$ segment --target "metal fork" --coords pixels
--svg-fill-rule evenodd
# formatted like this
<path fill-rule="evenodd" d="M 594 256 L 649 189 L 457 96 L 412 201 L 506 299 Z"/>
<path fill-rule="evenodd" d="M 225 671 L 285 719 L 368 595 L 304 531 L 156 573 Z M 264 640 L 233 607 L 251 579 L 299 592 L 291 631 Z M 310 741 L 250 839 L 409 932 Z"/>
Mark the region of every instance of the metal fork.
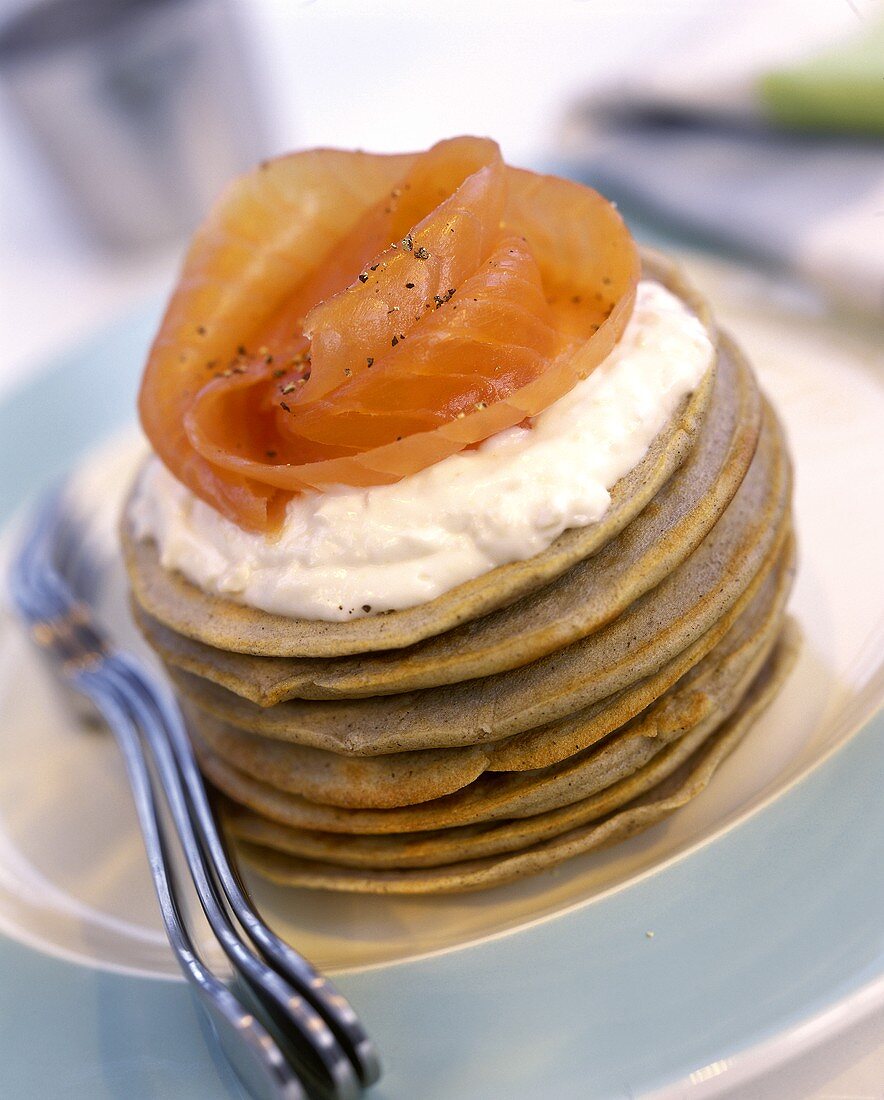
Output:
<path fill-rule="evenodd" d="M 123 753 L 166 930 L 182 970 L 214 1024 L 224 1051 L 246 1085 L 259 1097 L 303 1098 L 299 1075 L 319 1094 L 339 1100 L 354 1100 L 363 1085 L 373 1084 L 381 1074 L 374 1048 L 350 1005 L 321 974 L 265 925 L 250 902 L 219 832 L 178 708 L 170 693 L 159 686 L 132 656 L 115 649 L 100 630 L 87 602 L 94 573 L 82 551 L 82 525 L 65 502 L 65 494 L 59 491 L 45 502 L 18 550 L 10 571 L 11 594 L 35 641 L 49 654 L 65 681 L 93 702 L 110 726 Z M 169 858 L 169 843 L 159 819 L 154 777 L 145 752 L 152 760 L 202 908 L 236 975 L 238 997 L 200 960 L 182 918 L 180 899 Z M 243 940 L 226 907 L 231 909 L 253 946 Z"/>

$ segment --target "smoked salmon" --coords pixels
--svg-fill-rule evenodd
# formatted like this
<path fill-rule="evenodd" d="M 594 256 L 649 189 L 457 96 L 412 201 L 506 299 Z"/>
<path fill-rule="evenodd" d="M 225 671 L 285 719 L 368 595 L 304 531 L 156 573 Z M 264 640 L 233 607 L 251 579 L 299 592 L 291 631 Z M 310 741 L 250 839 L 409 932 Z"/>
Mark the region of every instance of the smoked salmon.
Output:
<path fill-rule="evenodd" d="M 507 167 L 491 140 L 465 137 L 439 143 L 424 154 L 385 156 L 317 149 L 267 162 L 229 187 L 196 235 L 148 360 L 139 401 L 142 424 L 160 459 L 193 492 L 243 528 L 272 532 L 293 493 L 344 485 L 391 483 L 537 414 L 589 374 L 616 343 L 631 313 L 640 266 L 636 247 L 614 207 L 594 191 L 575 183 Z"/>

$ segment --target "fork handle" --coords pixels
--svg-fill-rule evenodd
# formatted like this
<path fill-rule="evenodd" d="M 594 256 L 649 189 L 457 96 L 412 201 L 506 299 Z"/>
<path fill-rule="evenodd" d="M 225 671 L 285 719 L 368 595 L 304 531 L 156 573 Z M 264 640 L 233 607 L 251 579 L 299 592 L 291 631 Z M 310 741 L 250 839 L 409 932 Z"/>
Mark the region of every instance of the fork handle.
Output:
<path fill-rule="evenodd" d="M 225 1056 L 237 1075 L 253 1096 L 262 1100 L 307 1100 L 306 1094 L 292 1067 L 273 1038 L 260 1022 L 201 960 L 186 927 L 168 852 L 168 842 L 161 825 L 151 776 L 135 726 L 117 694 L 91 670 L 83 670 L 68 678 L 72 686 L 92 701 L 111 729 L 122 755 L 135 806 L 166 934 L 181 970 L 195 992 L 198 1005 L 206 1013 Z"/>
<path fill-rule="evenodd" d="M 309 962 L 272 932 L 254 910 L 221 838 L 179 709 L 176 705 L 169 705 L 144 678 L 138 665 L 124 656 L 117 656 L 117 662 L 126 669 L 128 681 L 138 687 L 142 699 L 155 710 L 174 752 L 187 795 L 188 807 L 201 842 L 228 903 L 252 941 L 268 962 L 300 992 L 321 1014 L 348 1054 L 362 1085 L 367 1087 L 375 1083 L 381 1075 L 380 1063 L 373 1043 L 351 1005 L 326 977 L 318 973 Z"/>
<path fill-rule="evenodd" d="M 355 1100 L 360 1090 L 355 1068 L 320 1014 L 275 970 L 269 967 L 252 952 L 235 930 L 217 892 L 210 868 L 194 832 L 184 792 L 181 775 L 168 738 L 168 732 L 157 710 L 155 693 L 143 691 L 140 675 L 135 678 L 131 675 L 132 664 L 123 662 L 113 653 L 104 664 L 103 675 L 114 682 L 130 713 L 153 761 L 180 840 L 200 903 L 212 929 L 242 982 L 243 993 L 264 1012 L 279 1040 L 322 1092 L 339 1100 Z"/>

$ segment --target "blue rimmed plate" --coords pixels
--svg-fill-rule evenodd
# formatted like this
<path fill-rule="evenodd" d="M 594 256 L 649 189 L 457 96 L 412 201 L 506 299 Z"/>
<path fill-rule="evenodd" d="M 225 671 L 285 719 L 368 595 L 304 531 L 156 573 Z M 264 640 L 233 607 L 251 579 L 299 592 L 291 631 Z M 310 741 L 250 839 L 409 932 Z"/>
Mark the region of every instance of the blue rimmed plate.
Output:
<path fill-rule="evenodd" d="M 378 1041 L 388 1072 L 374 1095 L 393 1098 L 616 1097 L 654 1092 L 708 1096 L 763 1069 L 884 1002 L 884 883 L 879 852 L 884 826 L 884 725 L 872 719 L 884 693 L 880 575 L 881 425 L 884 401 L 874 334 L 771 294 L 771 288 L 736 270 L 693 260 L 694 275 L 747 348 L 786 422 L 797 470 L 796 509 L 801 565 L 793 605 L 806 637 L 802 658 L 781 696 L 700 798 L 663 824 L 618 846 L 507 888 L 450 898 L 367 898 L 286 891 L 256 880 L 251 884 L 266 916 L 319 965 L 335 972 Z M 238 1088 L 205 1050 L 197 1020 L 163 941 L 120 763 L 110 739 L 79 728 L 8 615 L 0 639 L 0 930 L 3 1081 L 15 1097 L 216 1097 Z M 99 552 L 106 557 L 105 614 L 133 645 L 113 536 L 118 503 L 142 444 L 127 423 L 155 311 L 145 311 L 78 348 L 0 406 L 0 505 L 4 519 L 37 487 L 77 464 L 77 486 Z"/>

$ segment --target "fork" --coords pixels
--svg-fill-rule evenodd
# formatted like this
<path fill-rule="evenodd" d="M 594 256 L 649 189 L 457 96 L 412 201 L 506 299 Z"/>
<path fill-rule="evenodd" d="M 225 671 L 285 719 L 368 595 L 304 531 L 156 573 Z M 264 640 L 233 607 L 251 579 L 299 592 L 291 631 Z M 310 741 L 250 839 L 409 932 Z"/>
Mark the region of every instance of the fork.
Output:
<path fill-rule="evenodd" d="M 352 1100 L 381 1075 L 373 1046 L 351 1006 L 310 964 L 269 929 L 252 906 L 219 831 L 188 738 L 180 711 L 172 695 L 155 683 L 134 657 L 115 648 L 101 631 L 87 601 L 95 572 L 82 556 L 82 527 L 60 490 L 47 499 L 22 542 L 9 572 L 12 596 L 35 641 L 52 659 L 65 682 L 92 701 L 113 731 L 124 758 L 167 935 L 182 970 L 212 1022 L 227 1057 L 254 1095 L 298 1100 L 305 1095 L 302 1080 L 331 1100 Z M 186 929 L 169 855 L 169 842 L 158 815 L 155 774 L 163 793 L 198 896 L 211 928 L 232 965 L 237 981 L 238 997 L 201 960 Z M 231 919 L 231 910 L 253 946 L 245 942 Z"/>

